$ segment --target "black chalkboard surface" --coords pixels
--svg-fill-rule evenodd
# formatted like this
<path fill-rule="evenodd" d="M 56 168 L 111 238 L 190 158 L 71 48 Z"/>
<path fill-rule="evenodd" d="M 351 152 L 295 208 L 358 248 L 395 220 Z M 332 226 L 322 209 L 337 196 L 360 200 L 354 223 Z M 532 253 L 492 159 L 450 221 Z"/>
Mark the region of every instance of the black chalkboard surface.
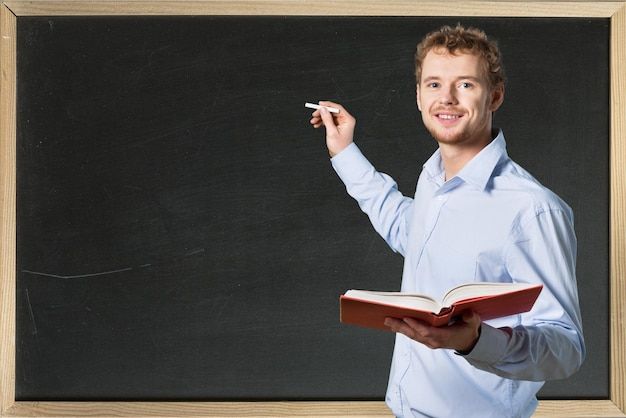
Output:
<path fill-rule="evenodd" d="M 412 55 L 417 42 L 427 31 L 460 19 L 427 18 L 166 17 L 20 17 L 17 36 L 17 282 L 16 400 L 159 400 L 382 399 L 385 390 L 394 336 L 338 323 L 338 295 L 350 288 L 399 290 L 402 262 L 377 236 L 330 168 L 321 132 L 311 130 L 304 102 L 328 98 L 342 103 L 358 118 L 356 141 L 379 170 L 392 174 L 405 194 L 412 195 L 421 166 L 436 147 L 422 127 L 415 103 Z M 574 208 L 579 243 L 578 278 L 589 358 L 579 373 L 568 380 L 548 383 L 540 393 L 543 398 L 607 398 L 609 390 L 608 343 L 608 82 L 608 19 L 462 19 L 462 23 L 481 27 L 500 42 L 509 80 L 504 107 L 496 116 L 496 124 L 504 129 L 510 155 L 566 200 Z"/>

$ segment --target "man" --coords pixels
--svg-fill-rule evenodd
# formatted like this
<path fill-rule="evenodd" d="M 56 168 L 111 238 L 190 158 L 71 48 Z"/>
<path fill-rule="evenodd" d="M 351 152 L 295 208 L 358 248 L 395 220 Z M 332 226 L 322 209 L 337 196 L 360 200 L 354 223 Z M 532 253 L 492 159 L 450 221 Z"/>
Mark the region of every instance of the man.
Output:
<path fill-rule="evenodd" d="M 533 309 L 529 313 L 483 322 L 475 313 L 465 312 L 461 320 L 448 327 L 435 328 L 410 318 L 387 318 L 386 325 L 397 334 L 386 399 L 388 405 L 397 417 L 528 417 L 537 407 L 536 394 L 545 380 L 565 378 L 579 369 L 585 354 L 575 275 L 576 243 L 571 208 L 507 156 L 503 131 L 492 129 L 492 116 L 504 100 L 504 77 L 498 47 L 481 30 L 445 27 L 426 36 L 418 46 L 416 54 L 417 102 L 424 124 L 440 147 L 423 166 L 413 199 L 403 196 L 390 177 L 375 170 L 353 142 L 355 119 L 339 104 L 325 101 L 319 104 L 340 108 L 340 113 L 333 115 L 323 108 L 312 113 L 311 124 L 317 128 L 325 125 L 327 145 L 334 168 L 375 228 L 392 248 L 405 257 L 401 291 L 423 293 L 438 297 L 455 285 L 473 281 L 542 283 L 544 288 Z"/>

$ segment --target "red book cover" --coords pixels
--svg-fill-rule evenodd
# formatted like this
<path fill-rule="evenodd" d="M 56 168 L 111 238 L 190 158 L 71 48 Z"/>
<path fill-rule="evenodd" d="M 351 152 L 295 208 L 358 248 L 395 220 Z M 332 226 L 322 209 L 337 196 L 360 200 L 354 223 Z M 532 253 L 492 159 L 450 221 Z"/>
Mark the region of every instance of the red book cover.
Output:
<path fill-rule="evenodd" d="M 456 287 L 449 294 L 456 291 L 456 299 L 447 305 L 439 304 L 431 298 L 418 295 L 408 295 L 397 292 L 348 291 L 340 297 L 340 319 L 343 323 L 384 330 L 390 330 L 384 324 L 385 317 L 401 318 L 410 317 L 422 320 L 434 326 L 444 326 L 448 324 L 461 314 L 465 310 L 472 310 L 479 314 L 482 320 L 487 320 L 522 313 L 531 310 L 543 287 L 542 285 L 508 284 L 497 283 L 492 286 L 486 286 L 482 283 L 461 285 L 464 291 L 458 292 Z M 407 296 L 411 298 L 424 298 L 427 304 L 433 304 L 433 309 L 424 308 L 408 307 L 412 303 L 403 301 Z M 463 296 L 471 293 L 472 297 Z M 479 293 L 485 289 L 484 295 Z"/>

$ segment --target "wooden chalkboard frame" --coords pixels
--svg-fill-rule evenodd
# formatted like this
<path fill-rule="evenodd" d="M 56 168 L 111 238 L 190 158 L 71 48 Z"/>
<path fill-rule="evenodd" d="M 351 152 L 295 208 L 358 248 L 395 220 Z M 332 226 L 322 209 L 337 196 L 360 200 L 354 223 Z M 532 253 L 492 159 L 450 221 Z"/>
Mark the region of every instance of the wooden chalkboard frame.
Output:
<path fill-rule="evenodd" d="M 16 214 L 16 31 L 19 16 L 42 15 L 276 15 L 447 16 L 534 17 L 598 17 L 611 19 L 610 60 L 611 77 L 610 198 L 610 376 L 610 400 L 573 400 L 541 401 L 536 416 L 577 416 L 626 417 L 626 1 L 595 2 L 583 1 L 523 2 L 455 1 L 447 2 L 399 0 L 391 2 L 378 2 L 374 0 L 343 0 L 291 1 L 287 0 L 205 1 L 35 1 L 7 0 L 0 3 L 0 312 L 0 417 L 50 416 L 187 416 L 228 417 L 239 416 L 345 416 L 379 417 L 391 415 L 383 402 L 87 402 L 15 402 Z"/>

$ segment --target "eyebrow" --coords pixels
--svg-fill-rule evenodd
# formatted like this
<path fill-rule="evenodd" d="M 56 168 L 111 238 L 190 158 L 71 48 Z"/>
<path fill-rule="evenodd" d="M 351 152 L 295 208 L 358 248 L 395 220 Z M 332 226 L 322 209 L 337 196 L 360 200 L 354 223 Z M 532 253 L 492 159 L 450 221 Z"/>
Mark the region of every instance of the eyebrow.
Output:
<path fill-rule="evenodd" d="M 469 76 L 460 76 L 455 78 L 455 80 L 469 80 L 480 83 L 482 81 L 481 78 L 475 76 L 471 76 L 467 75 Z M 437 76 L 430 76 L 422 80 L 422 83 L 426 83 L 432 81 L 437 81 L 441 79 L 441 77 Z"/>

